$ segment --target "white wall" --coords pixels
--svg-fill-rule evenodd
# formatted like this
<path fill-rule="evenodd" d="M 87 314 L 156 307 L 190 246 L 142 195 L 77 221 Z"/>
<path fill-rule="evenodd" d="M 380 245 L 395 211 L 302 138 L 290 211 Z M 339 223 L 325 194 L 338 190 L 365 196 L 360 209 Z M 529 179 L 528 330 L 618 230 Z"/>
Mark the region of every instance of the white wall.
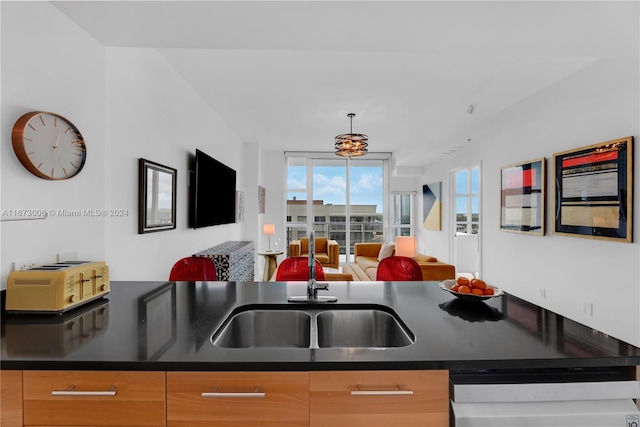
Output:
<path fill-rule="evenodd" d="M 237 190 L 244 190 L 243 143 L 177 73 L 155 49 L 107 48 L 106 52 L 107 146 L 106 164 L 108 180 L 106 191 L 107 208 L 127 208 L 132 214 L 124 218 L 108 218 L 106 226 L 106 252 L 113 280 L 167 280 L 171 266 L 177 259 L 226 241 L 243 239 L 244 222 L 203 228 L 195 230 L 188 227 L 188 172 L 196 147 L 237 171 Z M 138 163 L 139 157 L 178 169 L 177 200 L 177 228 L 173 230 L 137 235 Z M 215 197 L 215 188 L 211 188 L 211 197 Z"/>
<path fill-rule="evenodd" d="M 284 251 L 284 255 L 279 257 L 278 261 L 282 260 L 287 254 L 287 244 L 285 223 L 286 215 L 286 160 L 282 151 L 265 151 L 262 156 L 260 166 L 260 185 L 264 187 L 266 195 L 265 200 L 265 213 L 258 216 L 259 228 L 261 237 L 258 250 L 262 251 L 267 249 L 268 244 L 266 236 L 262 235 L 262 224 L 269 223 L 275 224 L 275 235 L 271 237 L 271 249 Z M 263 271 L 265 259 L 258 259 L 258 265 L 260 272 L 260 278 Z"/>
<path fill-rule="evenodd" d="M 266 243 L 262 244 L 262 239 L 266 237 L 262 233 L 261 216 L 258 212 L 258 186 L 263 185 L 260 172 L 264 166 L 262 158 L 262 151 L 259 144 L 253 142 L 244 144 L 245 150 L 244 161 L 245 177 L 244 206 L 245 222 L 244 231 L 245 235 L 243 239 L 253 241 L 255 245 L 254 262 L 254 267 L 255 277 L 258 279 L 262 277 L 264 260 L 258 253 L 266 247 Z"/>
<path fill-rule="evenodd" d="M 638 266 L 640 255 L 639 235 L 640 209 L 636 207 L 633 217 L 635 225 L 634 244 L 552 235 L 553 209 L 552 154 L 558 152 L 632 135 L 638 144 L 640 110 L 638 98 L 640 91 L 638 77 L 640 73 L 637 58 L 617 58 L 599 60 L 475 129 L 472 142 L 467 148 L 427 167 L 419 185 L 443 180 L 444 209 L 443 217 L 446 228 L 440 232 L 422 230 L 420 236 L 423 246 L 439 246 L 441 252 L 448 253 L 451 224 L 449 170 L 481 163 L 482 175 L 482 263 L 483 279 L 513 294 L 636 345 L 640 345 L 640 284 Z M 540 158 L 547 158 L 546 235 L 541 237 L 499 231 L 500 201 L 500 168 L 507 165 Z M 593 304 L 593 315 L 584 314 L 583 307 L 584 302 Z M 637 181 L 634 196 L 636 202 L 640 193 Z M 640 157 L 636 150 L 634 157 L 637 166 Z M 543 288 L 545 297 L 540 296 Z"/>
<path fill-rule="evenodd" d="M 57 209 L 101 209 L 105 207 L 105 177 L 108 173 L 105 162 L 105 49 L 48 3 L 2 2 L 1 26 L 2 34 L 2 73 L 0 153 L 1 195 L 0 203 L 2 211 L 18 209 L 44 209 L 52 214 L 45 220 L 0 222 L 2 251 L 0 255 L 1 287 L 6 288 L 6 279 L 14 261 L 36 259 L 43 263 L 55 262 L 57 253 L 73 251 L 88 259 L 105 259 L 105 219 L 100 217 L 64 217 L 56 214 Z M 48 181 L 36 177 L 23 168 L 12 149 L 11 132 L 14 123 L 22 114 L 36 110 L 52 111 L 65 116 L 77 126 L 85 138 L 87 146 L 87 160 L 84 168 L 78 176 L 66 181 Z"/>
<path fill-rule="evenodd" d="M 6 288 L 6 280 L 14 261 L 36 258 L 44 263 L 56 261 L 56 253 L 76 251 L 80 259 L 104 260 L 109 263 L 112 280 L 167 280 L 171 265 L 179 258 L 228 240 L 244 239 L 244 223 L 210 227 L 194 230 L 187 227 L 187 182 L 189 159 L 198 148 L 237 170 L 237 189 L 244 190 L 243 144 L 239 139 L 166 62 L 155 50 L 105 48 L 47 2 L 1 2 L 2 14 L 2 121 L 0 170 L 2 190 L 0 209 L 96 209 L 127 209 L 129 216 L 108 218 L 52 216 L 44 220 L 0 223 L 2 250 L 0 257 L 2 288 Z M 31 175 L 21 166 L 11 148 L 10 130 L 19 116 L 30 110 L 49 110 L 64 115 L 78 126 L 87 142 L 87 160 L 85 168 L 77 177 L 61 182 L 46 181 Z M 177 230 L 137 235 L 138 161 L 141 157 L 178 169 Z"/>

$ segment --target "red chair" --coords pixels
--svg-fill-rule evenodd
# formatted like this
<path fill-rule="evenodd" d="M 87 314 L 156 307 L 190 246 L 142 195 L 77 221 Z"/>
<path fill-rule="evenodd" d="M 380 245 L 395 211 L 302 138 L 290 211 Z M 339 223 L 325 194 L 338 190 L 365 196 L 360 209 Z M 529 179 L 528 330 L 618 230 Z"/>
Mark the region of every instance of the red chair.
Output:
<path fill-rule="evenodd" d="M 284 259 L 277 268 L 276 281 L 305 281 L 309 280 L 309 274 L 308 257 L 290 257 Z M 316 280 L 320 281 L 324 280 L 324 272 L 322 266 L 318 260 L 315 260 L 316 270 Z"/>
<path fill-rule="evenodd" d="M 422 271 L 418 263 L 412 258 L 401 256 L 393 256 L 382 259 L 379 263 L 376 276 L 376 281 L 423 281 Z"/>
<path fill-rule="evenodd" d="M 217 274 L 214 262 L 209 257 L 201 257 L 194 256 L 183 258 L 174 264 L 171 270 L 169 280 L 172 281 L 217 281 Z"/>

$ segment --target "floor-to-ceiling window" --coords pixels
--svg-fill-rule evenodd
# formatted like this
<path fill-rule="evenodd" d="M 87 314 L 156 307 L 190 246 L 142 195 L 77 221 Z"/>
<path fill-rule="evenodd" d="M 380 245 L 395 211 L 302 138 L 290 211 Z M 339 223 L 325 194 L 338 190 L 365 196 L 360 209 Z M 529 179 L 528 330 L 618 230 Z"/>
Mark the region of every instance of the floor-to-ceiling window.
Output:
<path fill-rule="evenodd" d="M 385 233 L 384 213 L 387 190 L 387 156 L 368 156 L 364 158 L 348 159 L 326 154 L 287 153 L 287 205 L 286 210 L 287 242 L 307 236 L 308 231 L 312 226 L 317 237 L 324 236 L 337 241 L 340 246 L 341 262 L 350 262 L 350 257 L 353 252 L 353 245 L 358 242 L 383 241 Z"/>

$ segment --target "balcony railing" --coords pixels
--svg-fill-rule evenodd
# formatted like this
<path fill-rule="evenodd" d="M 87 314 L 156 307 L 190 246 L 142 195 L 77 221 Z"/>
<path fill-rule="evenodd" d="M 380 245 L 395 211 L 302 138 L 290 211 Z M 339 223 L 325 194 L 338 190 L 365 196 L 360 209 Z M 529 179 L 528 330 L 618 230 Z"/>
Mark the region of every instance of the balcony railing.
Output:
<path fill-rule="evenodd" d="M 383 242 L 383 224 L 379 221 L 372 221 L 370 222 L 351 222 L 349 235 L 350 239 L 350 254 L 354 254 L 354 244 L 362 242 Z M 329 240 L 336 240 L 340 247 L 340 255 L 346 254 L 346 237 L 347 223 L 343 222 L 315 222 L 313 225 L 316 237 L 328 237 Z M 287 251 L 289 242 L 293 240 L 297 240 L 303 237 L 307 237 L 307 230 L 305 224 L 295 224 L 291 223 L 287 225 Z"/>

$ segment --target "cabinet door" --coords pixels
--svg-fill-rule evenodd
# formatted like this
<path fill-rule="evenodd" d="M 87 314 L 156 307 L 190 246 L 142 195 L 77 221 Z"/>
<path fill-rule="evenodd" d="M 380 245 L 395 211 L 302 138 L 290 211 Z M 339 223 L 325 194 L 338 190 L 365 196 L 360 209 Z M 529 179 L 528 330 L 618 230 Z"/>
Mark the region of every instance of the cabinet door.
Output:
<path fill-rule="evenodd" d="M 0 426 L 7 427 L 23 427 L 22 412 L 22 371 L 0 370 L 0 383 L 1 387 L 0 394 Z"/>
<path fill-rule="evenodd" d="M 28 426 L 160 426 L 166 425 L 165 386 L 165 372 L 78 371 L 24 371 L 24 423 Z"/>
<path fill-rule="evenodd" d="M 310 372 L 310 427 L 332 427 L 339 426 L 360 427 L 393 426 L 412 427 L 416 426 L 445 427 L 449 426 L 448 371 L 331 371 L 329 372 Z"/>
<path fill-rule="evenodd" d="M 169 427 L 196 427 L 200 426 L 215 427 L 236 427 L 252 425 L 267 427 L 297 427 L 308 426 L 309 416 L 309 389 L 308 372 L 167 372 L 167 419 Z"/>

